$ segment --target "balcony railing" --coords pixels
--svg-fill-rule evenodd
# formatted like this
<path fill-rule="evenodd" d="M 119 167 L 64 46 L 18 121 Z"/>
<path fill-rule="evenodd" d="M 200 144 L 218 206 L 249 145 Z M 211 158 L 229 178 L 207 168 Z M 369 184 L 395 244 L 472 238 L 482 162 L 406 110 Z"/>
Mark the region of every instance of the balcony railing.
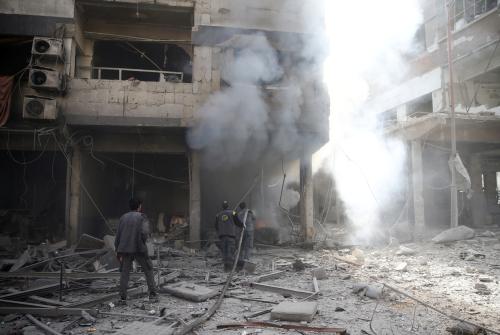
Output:
<path fill-rule="evenodd" d="M 152 70 L 142 69 L 120 68 L 106 67 L 88 67 L 92 72 L 92 79 L 128 80 L 133 78 L 145 81 L 171 82 L 182 83 L 185 75 L 181 72 L 167 71 Z"/>

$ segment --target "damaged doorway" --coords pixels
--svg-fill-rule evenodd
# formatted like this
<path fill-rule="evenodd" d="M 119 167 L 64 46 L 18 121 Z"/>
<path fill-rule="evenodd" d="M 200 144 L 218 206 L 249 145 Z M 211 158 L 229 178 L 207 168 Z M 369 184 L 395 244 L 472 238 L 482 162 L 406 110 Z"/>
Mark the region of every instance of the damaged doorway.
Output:
<path fill-rule="evenodd" d="M 104 220 L 106 220 L 111 229 L 116 230 L 120 216 L 128 211 L 128 201 L 134 196 L 144 201 L 144 211 L 150 221 L 150 227 L 153 232 L 166 233 L 169 229 L 171 221 L 187 223 L 189 208 L 189 183 L 188 158 L 183 154 L 123 153 L 101 153 L 85 154 L 82 159 L 82 181 L 86 187 L 92 200 L 86 194 L 82 193 L 81 198 L 80 223 L 80 233 L 85 233 L 100 237 L 111 233 Z M 186 224 L 186 234 L 188 234 L 188 228 Z"/>

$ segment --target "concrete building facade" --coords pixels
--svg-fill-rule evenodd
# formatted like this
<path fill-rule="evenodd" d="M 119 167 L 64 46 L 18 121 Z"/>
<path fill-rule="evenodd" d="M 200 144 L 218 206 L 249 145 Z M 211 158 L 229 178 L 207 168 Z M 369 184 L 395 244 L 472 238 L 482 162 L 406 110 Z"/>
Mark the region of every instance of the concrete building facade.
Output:
<path fill-rule="evenodd" d="M 449 162 L 451 151 L 451 108 L 449 89 L 450 83 L 447 44 L 447 28 L 449 22 L 451 29 L 451 52 L 455 109 L 456 113 L 456 135 L 457 151 L 465 169 L 457 169 L 459 224 L 479 226 L 498 222 L 500 211 L 499 201 L 500 177 L 499 159 L 500 127 L 500 32 L 499 5 L 497 1 L 453 1 L 451 7 L 447 7 L 447 1 L 427 1 L 422 1 L 423 13 L 423 22 L 415 38 L 416 51 L 408 58 L 409 70 L 405 77 L 391 89 L 379 90 L 370 101 L 377 109 L 387 135 L 400 137 L 407 143 L 409 155 L 409 174 L 407 199 L 409 203 L 408 220 L 414 224 L 416 236 L 432 226 L 445 227 L 450 225 L 450 173 Z"/>
<path fill-rule="evenodd" d="M 1 208 L 14 226 L 6 227 L 7 232 L 37 239 L 66 237 L 69 244 L 76 242 L 83 232 L 99 236 L 112 233 L 131 196 L 142 198 L 155 231 L 163 232 L 176 217 L 190 225 L 185 239 L 195 244 L 210 234 L 215 203 L 228 197 L 234 206 L 246 194 L 247 201 L 264 202 L 264 186 L 248 190 L 255 172 L 261 173 L 261 185 L 281 175 L 282 166 L 300 160 L 300 191 L 301 206 L 297 207 L 303 239 L 313 239 L 311 154 L 328 140 L 328 99 L 320 77 L 321 52 L 312 52 L 308 55 L 304 50 L 315 50 L 310 41 L 321 41 L 317 30 L 311 28 L 311 17 L 321 17 L 309 1 L 169 0 L 142 1 L 68 0 L 0 1 L 0 75 L 12 79 L 12 87 L 4 99 L 10 98 L 9 117 L 0 129 L 2 172 Z M 270 144 L 284 124 L 294 129 L 295 138 L 286 138 L 292 148 L 260 151 L 252 162 L 236 162 L 220 171 L 211 169 L 210 156 L 205 154 L 206 148 L 195 148 L 188 143 L 188 133 L 203 121 L 207 103 L 213 95 L 233 85 L 225 79 L 225 71 L 255 40 L 263 40 L 272 50 L 282 72 L 281 77 L 270 82 L 254 83 L 268 112 L 265 132 Z M 283 107 L 284 97 L 293 89 L 297 96 L 292 107 Z M 292 120 L 280 118 L 279 112 L 298 109 Z M 223 186 L 212 188 L 215 177 L 221 185 L 227 181 L 235 187 L 225 192 Z M 253 152 L 248 144 L 244 151 Z"/>

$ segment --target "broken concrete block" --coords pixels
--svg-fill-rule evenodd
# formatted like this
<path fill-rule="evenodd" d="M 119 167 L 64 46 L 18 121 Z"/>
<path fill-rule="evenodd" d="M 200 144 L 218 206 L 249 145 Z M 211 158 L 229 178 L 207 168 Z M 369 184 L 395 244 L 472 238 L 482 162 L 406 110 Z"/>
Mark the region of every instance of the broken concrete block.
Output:
<path fill-rule="evenodd" d="M 476 335 L 487 334 L 485 330 L 476 326 L 461 322 L 452 327 L 446 328 L 447 331 L 454 335 Z"/>
<path fill-rule="evenodd" d="M 404 255 L 402 256 L 412 255 L 416 254 L 416 251 L 410 248 L 404 246 L 400 246 L 396 253 L 396 255 Z"/>
<path fill-rule="evenodd" d="M 396 264 L 394 268 L 397 272 L 398 271 L 406 272 L 407 270 L 408 263 L 404 262 L 400 262 L 396 263 Z"/>
<path fill-rule="evenodd" d="M 324 268 L 315 268 L 311 270 L 311 275 L 319 280 L 327 279 L 328 277 L 328 276 Z"/>
<path fill-rule="evenodd" d="M 86 234 L 82 234 L 75 248 L 75 251 L 80 251 L 91 250 L 100 249 L 104 247 L 104 241 L 93 236 Z"/>
<path fill-rule="evenodd" d="M 284 301 L 279 304 L 272 309 L 271 314 L 271 319 L 278 320 L 298 322 L 303 321 L 307 321 L 309 322 L 313 320 L 314 316 L 317 312 L 318 306 L 318 302 L 290 302 Z"/>
<path fill-rule="evenodd" d="M 489 289 L 485 284 L 481 283 L 476 283 L 474 287 L 477 291 L 476 293 L 479 294 L 483 295 L 487 295 L 491 294 L 491 291 Z"/>
<path fill-rule="evenodd" d="M 364 283 L 360 283 L 353 286 L 352 292 L 361 296 L 366 296 L 373 299 L 377 299 L 381 297 L 382 295 L 383 290 L 383 286 L 381 285 L 371 285 Z"/>
<path fill-rule="evenodd" d="M 27 263 L 31 260 L 29 250 L 25 250 L 21 256 L 16 260 L 15 264 L 13 264 L 9 271 L 9 272 L 13 272 L 16 271 L 21 268 Z"/>
<path fill-rule="evenodd" d="M 205 301 L 217 295 L 218 291 L 203 286 L 192 283 L 184 282 L 180 282 L 175 284 L 169 285 L 163 288 L 162 291 L 178 297 L 183 298 L 187 300 L 198 302 Z"/>
<path fill-rule="evenodd" d="M 105 235 L 103 238 L 104 243 L 105 247 L 114 251 L 115 251 L 115 236 L 109 235 Z"/>
<path fill-rule="evenodd" d="M 460 226 L 448 229 L 435 236 L 432 240 L 435 243 L 444 243 L 449 242 L 469 239 L 474 238 L 475 234 L 474 230 L 466 226 Z"/>
<path fill-rule="evenodd" d="M 379 299 L 382 295 L 383 287 L 380 285 L 368 285 L 366 290 L 365 295 L 366 296 L 373 299 Z"/>

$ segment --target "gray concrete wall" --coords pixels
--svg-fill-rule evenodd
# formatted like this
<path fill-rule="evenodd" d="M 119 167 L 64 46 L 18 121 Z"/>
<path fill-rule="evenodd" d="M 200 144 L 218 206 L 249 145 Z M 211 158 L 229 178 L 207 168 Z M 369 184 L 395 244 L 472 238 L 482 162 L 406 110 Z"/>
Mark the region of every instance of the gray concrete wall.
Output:
<path fill-rule="evenodd" d="M 75 0 L 0 0 L 0 13 L 7 14 L 29 15 L 46 16 L 74 18 Z"/>
<path fill-rule="evenodd" d="M 256 28 L 266 30 L 293 32 L 307 32 L 314 31 L 321 27 L 321 19 L 322 15 L 320 2 L 312 0 L 255 0 L 251 1 L 243 0 L 212 0 L 209 12 L 198 18 L 200 24 L 207 24 L 219 26 L 225 26 L 247 28 Z"/>
<path fill-rule="evenodd" d="M 88 79 L 71 79 L 67 96 L 59 101 L 64 114 L 70 123 L 77 124 L 97 124 L 108 125 L 119 124 L 125 119 L 137 120 L 147 118 L 155 119 L 159 122 L 171 120 L 177 120 L 175 124 L 164 123 L 164 125 L 181 126 L 186 126 L 193 120 L 193 107 L 198 100 L 197 95 L 193 94 L 193 85 L 188 83 L 178 83 L 142 82 Z"/>

